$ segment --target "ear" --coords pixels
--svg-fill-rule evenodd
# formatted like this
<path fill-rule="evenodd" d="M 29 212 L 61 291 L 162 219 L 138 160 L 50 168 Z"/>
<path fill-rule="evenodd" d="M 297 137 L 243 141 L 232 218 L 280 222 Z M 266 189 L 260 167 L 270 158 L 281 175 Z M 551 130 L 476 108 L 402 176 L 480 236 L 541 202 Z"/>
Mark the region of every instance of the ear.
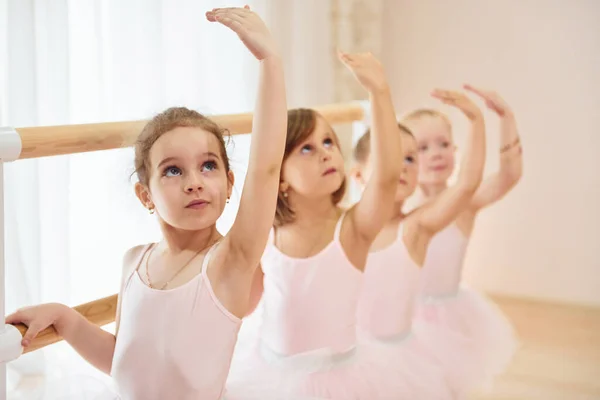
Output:
<path fill-rule="evenodd" d="M 233 185 L 234 187 L 235 177 L 233 171 L 229 170 L 227 174 L 228 183 L 227 196 L 228 200 L 231 197 L 232 193 Z"/>
<path fill-rule="evenodd" d="M 366 184 L 361 166 L 357 164 L 352 167 L 350 171 L 350 175 L 354 181 L 355 181 L 362 186 Z"/>
<path fill-rule="evenodd" d="M 135 191 L 136 195 L 144 207 L 148 209 L 149 210 L 154 208 L 154 205 L 152 201 L 151 196 L 149 189 L 145 186 L 138 182 L 135 185 Z"/>
<path fill-rule="evenodd" d="M 290 186 L 289 185 L 287 182 L 283 181 L 281 181 L 279 187 L 279 191 L 282 193 L 284 193 L 288 191 Z"/>

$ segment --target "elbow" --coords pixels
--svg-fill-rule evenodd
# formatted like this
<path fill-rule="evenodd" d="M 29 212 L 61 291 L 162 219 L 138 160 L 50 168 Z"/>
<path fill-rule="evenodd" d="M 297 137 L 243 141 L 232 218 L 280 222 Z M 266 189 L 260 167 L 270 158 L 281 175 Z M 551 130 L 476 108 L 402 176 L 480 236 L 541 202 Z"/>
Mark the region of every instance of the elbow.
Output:
<path fill-rule="evenodd" d="M 473 196 L 478 189 L 481 184 L 483 180 L 483 174 L 480 174 L 475 175 L 471 176 L 467 176 L 463 179 L 460 179 L 457 184 L 460 188 L 462 192 L 464 192 L 466 196 Z"/>

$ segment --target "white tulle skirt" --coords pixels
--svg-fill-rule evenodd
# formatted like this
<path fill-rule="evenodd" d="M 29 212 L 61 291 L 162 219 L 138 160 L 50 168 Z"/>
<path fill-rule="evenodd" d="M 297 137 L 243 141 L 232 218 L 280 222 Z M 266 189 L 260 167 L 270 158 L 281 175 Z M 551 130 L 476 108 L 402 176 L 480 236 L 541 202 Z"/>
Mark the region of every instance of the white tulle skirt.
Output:
<path fill-rule="evenodd" d="M 510 323 L 496 305 L 480 294 L 466 287 L 462 287 L 457 294 L 452 296 L 423 298 L 417 308 L 414 325 L 424 343 L 447 371 L 454 389 L 464 393 L 474 388 L 483 389 L 489 388 L 495 376 L 504 372 L 510 363 L 518 347 L 518 341 Z"/>
<path fill-rule="evenodd" d="M 260 338 L 260 314 L 246 319 L 241 329 L 227 385 L 228 391 L 234 388 L 257 394 L 266 393 L 267 397 L 274 392 L 280 393 L 279 399 L 340 399 L 365 400 L 388 399 L 400 400 L 407 399 L 441 400 L 453 398 L 442 369 L 436 365 L 435 360 L 426 356 L 426 351 L 413 335 L 399 339 L 394 343 L 381 343 L 364 338 L 360 338 L 355 346 L 343 352 L 337 352 L 326 347 L 291 356 L 283 356 L 274 352 Z"/>

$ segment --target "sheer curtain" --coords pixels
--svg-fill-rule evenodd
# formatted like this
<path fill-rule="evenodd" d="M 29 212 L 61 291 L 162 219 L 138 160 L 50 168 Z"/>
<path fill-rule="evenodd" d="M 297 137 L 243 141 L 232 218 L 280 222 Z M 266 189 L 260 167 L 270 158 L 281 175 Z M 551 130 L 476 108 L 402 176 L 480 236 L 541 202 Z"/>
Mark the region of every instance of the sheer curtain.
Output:
<path fill-rule="evenodd" d="M 250 5 L 256 7 L 260 1 L 132 0 L 56 0 L 50 1 L 0 0 L 0 125 L 16 127 L 143 119 L 170 106 L 183 105 L 208 114 L 248 111 L 252 109 L 256 90 L 257 64 L 233 32 L 205 20 L 205 11 L 214 7 Z M 74 305 L 118 292 L 122 254 L 132 245 L 159 239 L 158 225 L 139 203 L 133 192 L 133 154 L 131 149 L 116 150 L 14 162 L 6 166 L 7 312 L 26 305 L 47 302 L 61 302 Z M 66 345 L 60 344 L 23 357 L 9 365 L 9 383 L 13 388 L 36 376 L 58 377 L 74 373 L 94 374 Z M 222 232 L 227 231 L 235 215 L 247 164 L 249 137 L 241 136 L 231 141 L 229 152 L 236 177 L 236 186 L 232 199 L 219 223 Z"/>

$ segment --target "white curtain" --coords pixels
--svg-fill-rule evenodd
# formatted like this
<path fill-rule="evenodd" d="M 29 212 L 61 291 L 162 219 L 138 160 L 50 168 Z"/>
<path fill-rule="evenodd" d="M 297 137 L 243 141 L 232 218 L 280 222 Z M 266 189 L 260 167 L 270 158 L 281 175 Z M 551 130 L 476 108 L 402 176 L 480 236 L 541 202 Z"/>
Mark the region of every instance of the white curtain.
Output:
<path fill-rule="evenodd" d="M 336 95 L 340 81 L 335 50 L 341 43 L 345 50 L 353 49 L 344 32 L 335 27 L 350 22 L 349 13 L 339 10 L 338 0 L 0 0 L 0 125 L 13 127 L 143 119 L 170 106 L 183 105 L 211 114 L 252 110 L 256 89 L 257 65 L 233 33 L 205 21 L 205 11 L 214 7 L 249 5 L 263 16 L 279 43 L 284 61 L 289 107 L 310 106 L 348 99 Z M 5 170 L 7 227 L 7 312 L 26 305 L 55 301 L 76 305 L 118 291 L 122 254 L 132 245 L 159 239 L 159 231 L 153 217 L 147 214 L 134 196 L 130 175 L 133 166 L 131 149 L 108 151 L 21 161 L 7 165 Z M 36 378 L 81 374 L 106 379 L 82 361 L 65 343 L 23 357 L 9 365 L 9 378 L 14 387 L 38 387 Z M 249 136 L 236 136 L 229 150 L 237 182 L 232 200 L 218 224 L 222 232 L 227 231 L 235 215 L 247 164 Z M 21 397 L 15 391 L 12 398 L 39 398 L 30 393 Z M 363 31 L 351 40 L 366 38 Z"/>
<path fill-rule="evenodd" d="M 250 5 L 260 6 L 257 1 L 133 0 L 0 0 L 0 125 L 17 127 L 144 119 L 170 106 L 183 105 L 208 114 L 250 111 L 254 103 L 257 69 L 256 62 L 231 31 L 205 21 L 205 12 L 213 7 Z M 158 225 L 135 198 L 130 175 L 133 169 L 132 149 L 115 150 L 13 162 L 5 167 L 7 262 L 7 313 L 23 306 L 47 302 L 59 302 L 75 305 L 118 292 L 122 255 L 130 246 L 159 239 Z M 9 365 L 9 388 L 33 386 L 34 378 L 42 376 L 58 377 L 74 373 L 95 374 L 66 345 L 61 344 L 24 356 Z M 249 136 L 235 138 L 229 149 L 236 178 L 235 194 L 218 224 L 222 232 L 228 229 L 236 212 L 247 163 Z"/>

